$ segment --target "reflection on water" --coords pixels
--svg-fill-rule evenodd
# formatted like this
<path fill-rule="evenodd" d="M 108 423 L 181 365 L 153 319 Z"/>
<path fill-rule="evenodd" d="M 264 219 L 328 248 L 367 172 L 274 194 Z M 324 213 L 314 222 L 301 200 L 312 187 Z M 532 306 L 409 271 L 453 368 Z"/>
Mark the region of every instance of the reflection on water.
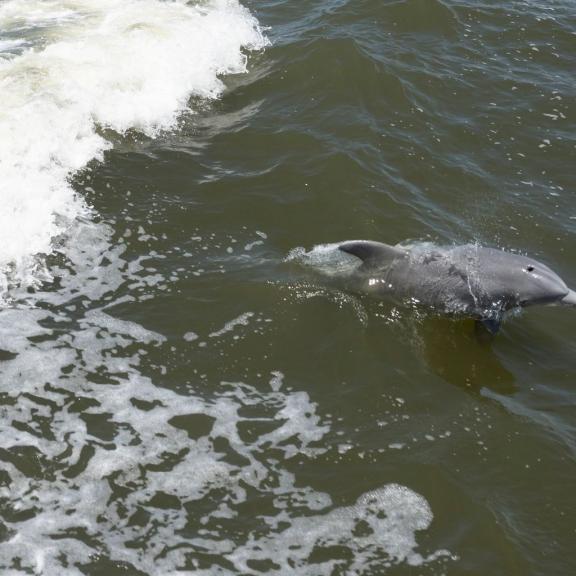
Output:
<path fill-rule="evenodd" d="M 513 394 L 517 388 L 515 375 L 507 369 L 496 353 L 494 338 L 485 333 L 479 332 L 474 320 L 456 320 L 448 318 L 428 317 L 419 326 L 419 331 L 421 349 L 427 362 L 433 371 L 450 383 L 474 392 L 480 392 L 484 387 L 503 395 Z"/>

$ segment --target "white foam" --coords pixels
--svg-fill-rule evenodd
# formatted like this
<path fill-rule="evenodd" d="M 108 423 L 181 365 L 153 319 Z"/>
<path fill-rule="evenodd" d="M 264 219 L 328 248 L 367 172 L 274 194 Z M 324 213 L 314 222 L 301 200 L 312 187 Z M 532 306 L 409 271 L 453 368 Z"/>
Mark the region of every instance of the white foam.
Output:
<path fill-rule="evenodd" d="M 155 575 L 176 574 L 186 568 L 196 574 L 216 573 L 190 564 L 189 552 L 196 550 L 223 557 L 231 568 L 218 571 L 223 575 L 252 572 L 251 562 L 274 561 L 274 575 L 309 575 L 312 563 L 316 574 L 328 576 L 336 570 L 351 574 L 400 563 L 415 565 L 450 556 L 445 551 L 421 551 L 415 533 L 428 528 L 433 516 L 426 499 L 406 487 L 390 484 L 359 497 L 354 505 L 335 507 L 329 494 L 311 488 L 285 464 L 293 456 L 312 458 L 327 452 L 330 427 L 307 391 L 294 389 L 290 377 L 273 370 L 268 383 L 212 382 L 209 395 L 180 394 L 155 384 L 142 365 L 159 347 L 170 347 L 165 337 L 138 324 L 113 317 L 95 301 L 142 270 L 139 262 L 126 263 L 122 245 L 109 247 L 111 230 L 87 223 L 68 239 L 74 245 L 77 232 L 92 238 L 89 251 L 66 250 L 73 258 L 71 273 L 64 267 L 55 271 L 62 282 L 59 291 L 34 294 L 43 308 L 0 309 L 0 347 L 17 356 L 0 362 L 0 390 L 8 400 L 0 408 L 0 447 L 15 458 L 1 458 L 0 467 L 9 481 L 0 486 L 0 495 L 9 509 L 22 511 L 23 517 L 7 522 L 8 534 L 0 544 L 0 570 L 7 570 L 17 559 L 23 569 L 48 576 L 83 573 L 77 567 L 103 555 L 114 562 L 126 562 L 142 572 Z M 227 539 L 226 520 L 244 520 L 245 504 L 260 494 L 273 504 L 254 518 L 262 528 Z M 351 551 L 347 559 L 310 560 L 315 550 L 336 545 Z M 244 439 L 241 427 L 265 424 L 259 435 Z M 70 311 L 66 303 L 88 296 L 87 307 Z M 29 452 L 25 468 L 17 465 L 20 451 Z M 93 275 L 93 268 L 104 260 L 102 274 Z M 206 424 L 195 430 L 195 418 Z M 144 513 L 142 524 L 132 519 Z M 170 506 L 154 502 L 166 498 Z M 112 436 L 100 438 L 103 429 Z"/>
<path fill-rule="evenodd" d="M 360 259 L 339 249 L 340 243 L 318 244 L 308 251 L 301 247 L 293 249 L 287 256 L 286 261 L 293 261 L 299 264 L 310 268 L 324 275 L 329 276 L 342 277 L 350 274 L 357 270 L 362 263 Z"/>
<path fill-rule="evenodd" d="M 412 566 L 417 566 L 442 558 L 454 558 L 448 551 L 439 550 L 425 557 L 417 552 L 416 531 L 428 529 L 433 517 L 427 501 L 420 495 L 405 486 L 391 484 L 361 495 L 354 506 L 337 508 L 327 513 L 291 519 L 290 526 L 278 535 L 253 541 L 228 556 L 241 571 L 249 571 L 247 560 L 271 560 L 281 568 L 276 574 L 310 575 L 309 559 L 314 550 L 336 546 L 346 546 L 351 552 L 351 560 L 329 560 L 314 564 L 314 574 L 327 576 L 343 569 L 348 574 L 370 573 L 372 569 L 379 570 L 404 562 Z M 358 534 L 360 525 L 362 534 Z"/>
<path fill-rule="evenodd" d="M 21 40 L 0 40 L 0 55 L 6 52 L 10 52 L 16 49 L 20 48 L 25 45 L 25 41 Z"/>
<path fill-rule="evenodd" d="M 246 72 L 246 57 L 242 49 L 258 49 L 266 44 L 257 22 L 237 0 L 211 0 L 195 5 L 183 1 L 135 0 L 10 0 L 0 5 L 0 28 L 6 31 L 21 30 L 32 39 L 41 26 L 44 44 L 9 59 L 0 59 L 0 236 L 0 294 L 4 293 L 10 281 L 34 283 L 43 277 L 35 255 L 51 253 L 56 238 L 67 231 L 72 221 L 90 212 L 85 202 L 71 187 L 67 179 L 94 159 L 100 159 L 111 145 L 97 130 L 103 126 L 122 134 L 131 128 L 152 137 L 160 131 L 172 128 L 191 97 L 215 98 L 224 90 L 221 75 Z"/>
<path fill-rule="evenodd" d="M 4 451 L 0 497 L 7 509 L 29 513 L 5 521 L 7 532 L 0 543 L 0 570 L 50 575 L 81 575 L 83 566 L 99 559 L 128 563 L 136 569 L 152 575 L 254 572 L 248 561 L 271 559 L 279 564 L 274 574 L 310 574 L 310 556 L 315 548 L 336 543 L 351 551 L 349 560 L 330 560 L 312 566 L 316 574 L 331 574 L 343 561 L 342 574 L 398 563 L 418 564 L 444 553 L 420 553 L 414 533 L 429 526 L 432 514 L 425 499 L 407 488 L 390 484 L 359 498 L 355 505 L 335 507 L 329 495 L 309 487 L 285 462 L 293 456 L 312 458 L 327 451 L 329 426 L 312 397 L 277 370 L 268 383 L 210 381 L 209 393 L 182 395 L 153 380 L 154 370 L 145 362 L 167 362 L 176 352 L 165 337 L 136 323 L 114 318 L 108 306 L 149 297 L 168 280 L 144 267 L 144 256 L 127 263 L 124 243 L 112 244 L 113 229 L 77 218 L 88 210 L 67 183 L 67 177 L 110 145 L 94 130 L 97 122 L 120 131 L 135 127 L 150 135 L 172 125 L 189 94 L 217 95 L 222 88 L 218 74 L 245 68 L 240 46 L 259 46 L 263 41 L 255 22 L 235 0 L 207 1 L 197 8 L 187 3 L 144 0 L 11 0 L 0 5 L 0 27 L 42 26 L 48 39 L 46 47 L 0 63 L 0 105 L 0 134 L 9 134 L 18 153 L 0 139 L 0 174 L 10 185 L 0 188 L 0 202 L 14 209 L 10 215 L 0 214 L 0 225 L 12 224 L 13 243 L 1 244 L 10 234 L 0 229 L 0 269 L 16 263 L 18 274 L 38 278 L 33 252 L 53 250 L 54 236 L 66 232 L 61 248 L 66 256 L 53 269 L 60 282 L 58 290 L 31 294 L 28 306 L 0 310 L 0 348 L 16 356 L 0 361 L 0 390 L 5 397 L 0 410 L 0 446 Z M 240 315 L 216 332 L 216 336 L 253 329 L 262 315 L 257 312 Z M 245 515 L 262 525 L 256 530 L 247 529 L 231 542 L 224 520 Z M 189 558 L 197 550 L 221 556 L 230 568 L 200 568 Z M 195 436 L 176 424 L 192 425 L 195 417 L 212 423 Z M 261 434 L 244 441 L 241 428 L 264 423 Z M 261 513 L 244 510 L 261 496 L 271 503 Z M 154 504 L 158 495 L 175 503 L 172 507 Z M 369 526 L 371 534 L 356 535 L 358 523 Z M 109 299 L 122 286 L 128 292 L 118 299 Z M 163 81 L 172 97 L 157 93 Z M 224 347 L 233 338 L 222 338 L 214 343 Z M 26 453 L 25 466 L 18 466 L 20 452 Z M 145 75 L 157 71 L 158 83 Z M 121 107 L 130 100 L 136 108 Z M 30 234 L 30 244 L 19 242 Z"/>
<path fill-rule="evenodd" d="M 226 323 L 222 328 L 209 334 L 209 337 L 218 337 L 223 335 L 234 330 L 238 326 L 248 326 L 250 319 L 254 316 L 254 312 L 246 312 L 235 318 Z"/>

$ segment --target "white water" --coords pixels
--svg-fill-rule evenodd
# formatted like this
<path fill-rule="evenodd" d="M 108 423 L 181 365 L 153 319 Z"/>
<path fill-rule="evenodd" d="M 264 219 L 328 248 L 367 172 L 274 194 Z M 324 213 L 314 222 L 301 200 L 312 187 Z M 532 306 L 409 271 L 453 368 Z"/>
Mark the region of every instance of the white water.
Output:
<path fill-rule="evenodd" d="M 339 250 L 340 241 L 337 243 L 323 244 L 317 245 L 308 251 L 301 247 L 296 248 L 291 251 L 285 259 L 289 262 L 294 262 L 314 270 L 321 274 L 330 277 L 345 277 L 350 275 L 360 267 L 362 263 L 357 257 Z"/>
<path fill-rule="evenodd" d="M 133 129 L 153 138 L 159 131 L 172 128 L 191 97 L 215 98 L 223 91 L 222 75 L 247 71 L 244 49 L 260 49 L 267 43 L 254 17 L 235 0 L 211 0 L 195 5 L 182 1 L 136 0 L 9 0 L 0 5 L 0 298 L 10 284 L 34 284 L 46 276 L 39 254 L 48 254 L 58 247 L 58 240 L 78 218 L 88 214 L 90 209 L 69 183 L 69 177 L 95 160 L 102 160 L 104 152 L 111 146 L 99 129 L 103 127 L 122 133 Z M 15 48 L 23 42 L 31 44 L 31 48 L 15 55 Z"/>
<path fill-rule="evenodd" d="M 406 486 L 385 483 L 369 492 L 353 494 L 346 504 L 335 505 L 330 495 L 303 483 L 286 463 L 295 458 L 326 458 L 333 424 L 307 392 L 297 387 L 289 376 L 276 369 L 256 381 L 221 382 L 199 376 L 194 383 L 179 382 L 180 392 L 160 385 L 172 362 L 192 368 L 198 360 L 192 352 L 198 341 L 206 342 L 206 352 L 219 353 L 227 330 L 212 339 L 208 327 L 179 344 L 136 323 L 114 317 L 106 296 L 129 283 L 133 287 L 124 299 L 133 303 L 159 293 L 167 278 L 146 272 L 157 255 L 126 260 L 124 239 L 112 244 L 113 228 L 88 222 L 77 225 L 66 239 L 67 266 L 53 270 L 61 282 L 60 290 L 34 293 L 29 304 L 0 310 L 0 350 L 11 355 L 0 360 L 0 447 L 1 501 L 8 514 L 3 520 L 4 539 L 0 543 L 0 569 L 17 575 L 30 572 L 44 576 L 81 575 L 82 567 L 101 557 L 123 562 L 147 574 L 161 576 L 189 571 L 195 574 L 254 574 L 254 562 L 268 563 L 275 575 L 329 575 L 340 569 L 357 575 L 399 564 L 440 566 L 454 558 L 449 552 L 418 544 L 418 532 L 429 529 L 434 515 L 426 499 Z M 243 519 L 243 506 L 258 498 L 271 502 L 247 522 L 260 521 L 260 529 L 228 537 L 227 525 Z M 336 546 L 350 550 L 350 559 L 310 562 L 316 550 Z M 196 560 L 207 554 L 223 558 L 230 569 L 202 569 Z M 237 323 L 238 317 L 228 323 L 243 339 L 252 323 Z M 246 426 L 266 425 L 256 436 L 245 436 Z M 199 244 L 194 258 L 200 260 L 205 245 Z"/>
<path fill-rule="evenodd" d="M 113 315 L 108 306 L 148 299 L 173 279 L 145 267 L 146 255 L 129 261 L 122 238 L 114 245 L 112 228 L 90 222 L 90 209 L 69 184 L 69 177 L 112 147 L 98 128 L 105 127 L 120 133 L 134 129 L 150 137 L 174 126 L 192 95 L 214 99 L 223 91 L 220 75 L 246 71 L 243 50 L 266 45 L 255 19 L 235 0 L 209 0 L 196 7 L 187 3 L 150 0 L 9 0 L 0 6 L 0 216 L 0 299 L 9 284 L 36 283 L 47 274 L 38 255 L 60 249 L 67 258 L 53 267 L 60 288 L 31 295 L 28 303 L 0 309 L 0 390 L 2 397 L 0 428 L 0 498 L 6 515 L 0 524 L 0 572 L 52 576 L 83 574 L 82 567 L 101 558 L 124 562 L 148 574 L 215 574 L 198 566 L 194 557 L 210 553 L 225 559 L 229 568 L 219 574 L 248 573 L 251 561 L 272 561 L 274 574 L 310 574 L 310 557 L 318 547 L 340 545 L 352 550 L 351 571 L 403 563 L 414 565 L 450 557 L 447 553 L 418 546 L 417 531 L 428 529 L 433 515 L 427 500 L 407 487 L 392 484 L 350 497 L 348 505 L 335 505 L 328 494 L 301 483 L 284 462 L 302 454 L 311 459 L 322 456 L 331 424 L 305 390 L 293 389 L 290 377 L 273 370 L 266 382 L 208 382 L 200 375 L 197 383 L 179 382 L 180 392 L 160 386 L 155 378 L 168 372 L 170 358 L 185 365 L 196 345 L 210 352 L 256 328 L 262 318 L 250 312 L 234 318 L 217 331 L 185 332 L 180 350 L 163 335 Z M 229 540 L 225 522 L 241 519 L 242 507 L 257 495 L 273 504 L 256 517 L 263 527 Z M 341 562 L 333 560 L 313 564 L 314 574 L 332 574 Z M 255 439 L 242 437 L 242 429 L 257 423 L 268 427 Z M 211 424 L 194 437 L 185 428 L 198 421 Z M 240 239 L 247 247 L 267 237 L 259 232 Z M 197 266 L 205 245 L 192 256 Z M 362 536 L 356 534 L 358 524 L 368 527 Z M 122 288 L 128 293 L 108 299 Z"/>

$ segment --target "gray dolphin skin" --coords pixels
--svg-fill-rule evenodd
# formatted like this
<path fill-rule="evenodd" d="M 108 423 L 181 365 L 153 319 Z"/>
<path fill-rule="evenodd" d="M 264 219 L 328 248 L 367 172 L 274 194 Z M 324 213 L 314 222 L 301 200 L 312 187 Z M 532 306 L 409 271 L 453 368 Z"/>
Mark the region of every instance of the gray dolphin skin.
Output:
<path fill-rule="evenodd" d="M 377 242 L 359 240 L 337 244 L 339 251 L 352 255 L 359 259 L 358 264 L 349 274 L 354 288 L 380 296 L 389 296 L 413 301 L 445 312 L 472 317 L 482 322 L 492 334 L 497 332 L 505 312 L 515 308 L 537 305 L 561 304 L 576 306 L 576 292 L 569 289 L 561 278 L 544 264 L 528 257 L 492 248 L 472 244 L 445 247 L 424 243 L 411 246 L 392 246 Z"/>

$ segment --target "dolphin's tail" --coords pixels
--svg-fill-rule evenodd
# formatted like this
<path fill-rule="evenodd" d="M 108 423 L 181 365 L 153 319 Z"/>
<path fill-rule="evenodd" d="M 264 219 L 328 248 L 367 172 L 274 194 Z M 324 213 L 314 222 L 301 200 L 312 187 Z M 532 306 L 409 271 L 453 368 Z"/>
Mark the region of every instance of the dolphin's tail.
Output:
<path fill-rule="evenodd" d="M 568 294 L 558 302 L 560 302 L 560 304 L 571 306 L 576 306 L 576 291 L 572 290 L 569 290 Z"/>

